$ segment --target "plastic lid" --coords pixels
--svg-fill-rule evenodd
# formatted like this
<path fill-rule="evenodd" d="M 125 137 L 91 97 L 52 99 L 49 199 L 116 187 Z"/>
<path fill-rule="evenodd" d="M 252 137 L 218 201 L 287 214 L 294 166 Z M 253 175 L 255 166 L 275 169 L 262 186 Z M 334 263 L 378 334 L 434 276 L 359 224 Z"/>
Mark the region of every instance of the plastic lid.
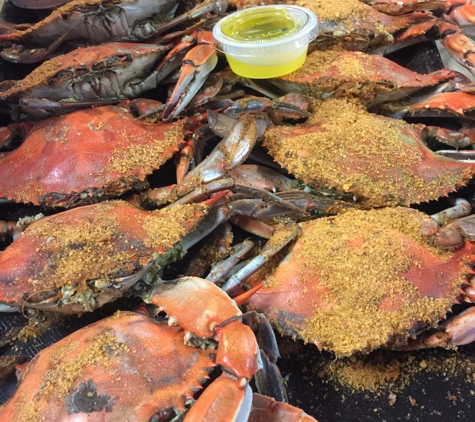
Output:
<path fill-rule="evenodd" d="M 286 46 L 296 48 L 306 45 L 315 39 L 319 32 L 317 16 L 310 10 L 302 7 L 289 5 L 271 5 L 250 8 L 229 15 L 218 22 L 213 29 L 213 36 L 219 43 L 216 48 L 220 51 L 235 56 L 271 55 L 279 51 L 278 47 Z"/>

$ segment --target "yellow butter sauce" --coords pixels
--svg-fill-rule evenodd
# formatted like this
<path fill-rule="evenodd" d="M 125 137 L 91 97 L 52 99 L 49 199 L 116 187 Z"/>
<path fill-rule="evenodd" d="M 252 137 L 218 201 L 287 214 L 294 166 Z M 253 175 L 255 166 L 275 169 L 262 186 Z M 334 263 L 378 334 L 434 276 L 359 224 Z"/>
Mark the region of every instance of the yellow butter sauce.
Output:
<path fill-rule="evenodd" d="M 231 16 L 222 27 L 223 34 L 233 39 L 233 41 L 254 42 L 265 41 L 269 42 L 280 38 L 289 36 L 299 30 L 302 26 L 302 22 L 292 17 L 287 11 L 279 9 L 256 10 L 250 9 L 242 13 L 238 14 L 234 17 Z"/>

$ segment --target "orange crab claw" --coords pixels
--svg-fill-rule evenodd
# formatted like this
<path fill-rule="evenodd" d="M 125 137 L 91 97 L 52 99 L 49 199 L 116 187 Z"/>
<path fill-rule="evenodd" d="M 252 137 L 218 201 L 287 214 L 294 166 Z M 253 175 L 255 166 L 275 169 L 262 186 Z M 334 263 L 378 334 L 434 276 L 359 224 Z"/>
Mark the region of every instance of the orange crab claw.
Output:
<path fill-rule="evenodd" d="M 444 10 L 445 8 L 444 18 L 459 25 L 473 25 L 475 22 L 475 6 L 471 2 L 471 0 L 444 0 Z"/>
<path fill-rule="evenodd" d="M 455 61 L 465 67 L 475 76 L 475 46 L 471 40 L 463 34 L 460 28 L 447 22 L 439 21 L 438 25 L 441 36 L 441 41 L 447 51 Z"/>
<path fill-rule="evenodd" d="M 184 58 L 182 67 L 179 79 L 173 92 L 162 115 L 164 121 L 170 121 L 181 112 L 204 83 L 209 73 L 213 70 L 217 63 L 217 56 L 213 45 L 210 44 L 209 33 L 200 33 L 198 40 L 198 45 L 188 52 Z"/>
<path fill-rule="evenodd" d="M 235 320 L 220 326 L 216 327 L 215 331 L 219 345 L 216 357 L 216 362 L 232 371 L 236 376 L 251 379 L 258 370 L 258 356 L 259 352 L 257 343 L 253 331 L 247 326 L 243 324 L 239 320 Z"/>
<path fill-rule="evenodd" d="M 166 311 L 168 315 L 187 331 L 191 331 L 200 338 L 210 338 L 214 336 L 214 330 L 216 326 L 237 315 L 241 315 L 241 312 L 234 301 L 230 300 L 228 295 L 216 286 L 208 281 L 194 277 L 184 277 L 172 283 L 170 282 L 158 284 L 148 296 L 147 301 Z M 184 313 L 180 311 L 185 308 L 190 311 Z M 191 312 L 194 308 L 197 312 Z"/>
<path fill-rule="evenodd" d="M 255 393 L 253 395 L 252 406 L 252 410 L 248 420 L 248 422 L 317 422 L 315 419 L 308 415 L 300 409 L 290 405 L 291 404 L 276 401 L 272 398 Z"/>
<path fill-rule="evenodd" d="M 219 415 L 219 420 L 236 421 L 246 420 L 251 410 L 252 391 L 246 383 L 236 379 L 224 373 L 220 377 L 213 382 L 202 394 L 195 404 L 186 415 L 184 422 L 201 422 L 207 420 L 212 420 L 214 415 Z"/>

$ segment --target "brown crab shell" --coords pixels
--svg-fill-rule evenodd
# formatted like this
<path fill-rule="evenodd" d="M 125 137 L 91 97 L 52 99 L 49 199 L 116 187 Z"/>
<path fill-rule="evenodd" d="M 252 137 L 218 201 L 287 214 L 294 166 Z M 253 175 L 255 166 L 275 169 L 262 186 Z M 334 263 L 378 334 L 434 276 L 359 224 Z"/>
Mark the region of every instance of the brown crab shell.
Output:
<path fill-rule="evenodd" d="M 89 201 L 91 197 L 98 196 L 110 197 L 117 196 L 141 182 L 150 174 L 162 165 L 184 146 L 185 125 L 183 121 L 171 123 L 150 123 L 138 120 L 120 106 L 105 106 L 75 112 L 62 116 L 49 118 L 37 123 L 24 142 L 19 148 L 0 160 L 0 196 L 18 202 L 67 207 Z"/>
<path fill-rule="evenodd" d="M 251 285 L 264 281 L 265 286 L 250 298 L 247 308 L 263 313 L 280 332 L 315 344 L 320 348 L 332 351 L 338 356 L 346 356 L 358 352 L 369 352 L 376 348 L 390 344 L 405 344 L 409 336 L 417 334 L 423 329 L 433 326 L 442 319 L 460 294 L 460 287 L 467 282 L 468 267 L 464 265 L 475 246 L 469 242 L 452 253 L 438 247 L 420 234 L 420 225 L 428 217 L 412 209 L 386 208 L 381 210 L 352 211 L 336 217 L 325 218 L 303 223 L 300 236 L 284 259 L 269 271 L 262 271 L 251 279 Z"/>
<path fill-rule="evenodd" d="M 51 101 L 60 101 L 73 96 L 72 82 L 81 80 L 87 77 L 101 79 L 104 74 L 113 71 L 120 72 L 127 69 L 134 62 L 141 62 L 140 70 L 135 69 L 135 73 L 130 73 L 130 78 L 148 73 L 159 59 L 170 47 L 157 44 L 150 44 L 113 42 L 89 47 L 79 48 L 67 54 L 59 56 L 44 62 L 23 79 L 15 83 L 11 88 L 0 94 L 0 100 L 10 100 L 28 96 L 39 98 L 47 97 Z M 113 98 L 126 99 L 120 92 L 121 87 L 119 86 Z M 102 95 L 102 89 L 100 89 L 97 96 L 110 98 L 110 96 Z M 63 86 L 59 90 L 57 86 Z M 118 79 L 116 74 L 114 80 Z"/>
<path fill-rule="evenodd" d="M 334 189 L 341 193 L 351 194 L 363 207 L 372 207 L 396 205 L 406 205 L 437 199 L 464 184 L 471 178 L 474 172 L 474 165 L 443 157 L 429 150 L 421 141 L 422 125 L 413 125 L 400 121 L 368 113 L 362 105 L 354 101 L 339 99 L 330 99 L 323 102 L 316 102 L 313 113 L 307 122 L 293 126 L 275 126 L 266 132 L 264 142 L 274 160 L 295 176 L 313 187 Z"/>
<path fill-rule="evenodd" d="M 296 0 L 294 4 L 305 7 L 311 10 L 318 16 L 320 29 L 320 33 L 315 42 L 320 50 L 334 45 L 341 46 L 348 50 L 367 50 L 371 48 L 394 44 L 394 34 L 404 30 L 419 22 L 430 20 L 432 16 L 428 13 L 411 13 L 401 16 L 392 16 L 382 13 L 358 0 L 334 0 L 330 2 L 323 0 Z"/>
<path fill-rule="evenodd" d="M 89 31 L 93 32 L 93 38 L 87 41 L 98 43 L 127 38 L 126 36 L 120 37 L 116 34 L 112 34 L 104 23 L 100 24 L 102 30 L 97 30 L 100 21 L 95 24 L 84 24 L 85 20 L 92 15 L 92 21 L 97 13 L 99 19 L 105 17 L 97 12 L 114 8 L 122 9 L 121 13 L 125 12 L 128 27 L 141 20 L 157 15 L 162 20 L 168 20 L 172 18 L 177 5 L 173 0 L 142 3 L 136 0 L 88 0 L 60 1 L 32 2 L 28 0 L 16 2 L 23 4 L 19 7 L 28 8 L 49 9 L 56 7 L 49 16 L 25 29 L 20 30 L 14 27 L 14 31 L 4 37 L 0 37 L 0 41 L 5 40 L 30 43 L 34 46 L 43 46 L 48 47 L 60 37 L 64 37 L 63 41 L 80 38 L 85 38 L 84 33 L 89 25 Z M 49 5 L 42 6 L 45 2 Z"/>
<path fill-rule="evenodd" d="M 11 422 L 46 420 L 51 421 L 68 421 L 87 420 L 91 422 L 124 421 L 148 421 L 155 413 L 173 408 L 184 411 L 186 400 L 190 399 L 208 376 L 208 372 L 215 364 L 212 357 L 214 351 L 185 346 L 183 340 L 184 333 L 180 327 L 169 327 L 166 322 L 157 322 L 146 316 L 131 312 L 119 312 L 114 315 L 75 332 L 52 346 L 40 352 L 22 371 L 19 389 L 0 413 L 0 420 Z"/>
<path fill-rule="evenodd" d="M 123 294 L 121 287 L 122 278 L 135 274 L 153 262 L 157 256 L 163 255 L 166 261 L 173 261 L 184 252 L 179 248 L 175 252 L 174 247 L 184 236 L 192 231 L 207 212 L 207 206 L 199 204 L 187 204 L 152 212 L 143 211 L 122 201 L 111 201 L 73 209 L 41 219 L 31 224 L 0 256 L 0 302 L 17 306 L 39 307 L 58 312 L 75 313 L 93 309 Z M 100 291 L 94 286 L 99 282 L 104 288 Z M 118 289 L 113 287 L 113 283 L 119 283 Z"/>
<path fill-rule="evenodd" d="M 320 99 L 331 97 L 340 98 L 357 98 L 366 104 L 370 104 L 378 97 L 377 102 L 393 100 L 404 98 L 416 91 L 455 78 L 457 73 L 448 69 L 442 69 L 427 75 L 419 74 L 409 70 L 381 56 L 351 51 L 324 51 L 316 50 L 307 56 L 305 63 L 299 70 L 272 80 L 274 84 L 280 87 L 286 92 L 297 92 Z"/>

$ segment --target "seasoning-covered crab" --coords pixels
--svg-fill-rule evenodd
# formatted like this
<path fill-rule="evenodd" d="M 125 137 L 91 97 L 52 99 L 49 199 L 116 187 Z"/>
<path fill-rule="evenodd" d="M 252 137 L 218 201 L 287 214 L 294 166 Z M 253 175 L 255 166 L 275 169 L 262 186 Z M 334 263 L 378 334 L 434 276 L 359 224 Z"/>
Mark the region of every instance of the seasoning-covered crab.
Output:
<path fill-rule="evenodd" d="M 157 259 L 160 266 L 179 258 L 189 246 L 189 241 L 199 234 L 185 236 L 193 232 L 208 211 L 206 204 L 191 204 L 154 212 L 146 212 L 120 201 L 110 201 L 78 208 L 43 218 L 31 224 L 0 256 L 0 282 L 3 287 L 0 300 L 3 304 L 18 306 L 28 303 L 41 309 L 67 313 L 76 313 L 94 309 L 120 296 L 143 276 Z M 180 242 L 185 238 L 185 243 Z"/>
<path fill-rule="evenodd" d="M 352 51 L 338 50 L 321 51 L 317 50 L 308 55 L 305 62 L 301 68 L 289 74 L 271 79 L 272 83 L 286 92 L 300 93 L 305 95 L 324 100 L 330 97 L 343 98 L 357 98 L 369 107 L 382 102 L 394 101 L 412 96 L 421 89 L 437 85 L 461 76 L 449 69 L 442 69 L 426 75 L 411 71 L 381 56 Z"/>
<path fill-rule="evenodd" d="M 246 188 L 243 195 L 222 199 L 230 191 L 224 191 L 203 203 L 175 204 L 161 210 L 150 212 L 144 211 L 122 201 L 103 202 L 73 209 L 37 220 L 31 224 L 0 255 L 0 304 L 12 307 L 30 308 L 65 313 L 76 313 L 93 310 L 119 297 L 150 271 L 149 284 L 154 282 L 154 276 L 160 268 L 182 257 L 191 246 L 211 232 L 216 226 L 238 214 L 270 218 L 295 212 L 296 207 L 278 198 L 271 200 L 261 199 L 263 193 Z M 200 191 L 196 196 L 203 197 Z M 253 194 L 257 199 L 248 197 Z M 212 208 L 207 207 L 216 203 Z"/>
<path fill-rule="evenodd" d="M 106 106 L 77 111 L 66 115 L 45 119 L 37 123 L 29 132 L 26 138 L 19 148 L 4 156 L 0 162 L 0 177 L 3 181 L 0 188 L 0 196 L 14 201 L 52 207 L 71 207 L 117 196 L 144 181 L 146 177 L 162 165 L 184 146 L 186 133 L 188 129 L 185 121 L 170 123 L 152 123 L 137 119 L 131 109 L 137 102 L 126 101 L 116 106 Z"/>
<path fill-rule="evenodd" d="M 60 114 L 72 109 L 136 98 L 145 91 L 156 87 L 159 81 L 169 74 L 163 71 L 164 67 L 160 65 L 160 60 L 171 47 L 158 44 L 109 43 L 101 45 L 77 49 L 69 53 L 44 62 L 21 81 L 9 81 L 13 85 L 0 94 L 0 100 L 12 104 L 19 103 L 24 110 L 37 117 L 46 117 L 52 114 Z M 184 102 L 184 95 L 188 102 L 204 82 L 203 73 L 207 74 L 213 69 L 217 62 L 216 54 L 213 48 L 200 45 L 196 53 L 199 59 L 195 67 L 185 67 L 188 78 L 184 83 L 186 87 L 180 85 L 175 89 L 187 91 L 174 98 L 174 104 Z M 171 121 L 179 111 L 175 110 L 168 116 Z M 164 68 L 168 71 L 173 71 L 176 67 Z M 192 62 L 192 56 L 187 59 Z"/>
<path fill-rule="evenodd" d="M 411 125 L 407 123 L 368 113 L 364 106 L 354 101 L 335 99 L 328 99 L 327 101 L 315 103 L 313 113 L 305 123 L 292 126 L 274 126 L 266 132 L 263 144 L 267 147 L 271 156 L 285 169 L 311 186 L 318 188 L 331 188 L 341 193 L 351 194 L 362 206 L 369 207 L 393 205 L 407 205 L 435 199 L 446 195 L 457 187 L 466 183 L 471 178 L 474 169 L 473 164 L 449 159 L 431 151 L 421 142 L 427 134 L 424 125 Z"/>
<path fill-rule="evenodd" d="M 236 0 L 229 3 L 238 7 L 247 7 L 251 5 L 287 3 L 305 7 L 311 10 L 319 17 L 320 34 L 313 43 L 320 49 L 326 49 L 335 45 L 344 47 L 344 49 L 366 51 L 381 54 L 386 54 L 406 46 L 429 39 L 440 39 L 445 48 L 453 58 L 472 72 L 474 67 L 473 43 L 462 32 L 458 26 L 438 18 L 429 12 L 422 12 L 412 11 L 409 5 L 404 12 L 413 12 L 395 16 L 383 13 L 368 5 L 358 0 L 335 0 L 331 2 L 324 0 Z M 423 11 L 433 9 L 431 1 L 426 8 L 422 7 Z M 422 10 L 415 2 L 414 10 Z"/>
<path fill-rule="evenodd" d="M 279 331 L 315 344 L 320 348 L 331 350 L 338 356 L 350 355 L 357 352 L 367 352 L 382 346 L 404 345 L 410 336 L 415 336 L 425 329 L 435 326 L 458 300 L 462 287 L 466 286 L 472 270 L 467 266 L 474 249 L 473 241 L 453 240 L 446 232 L 429 229 L 436 224 L 425 215 L 415 210 L 403 208 L 385 208 L 380 210 L 350 211 L 336 217 L 323 218 L 302 223 L 300 236 L 282 261 L 253 276 L 251 283 L 264 283 L 265 287 L 249 298 L 248 308 L 264 313 Z M 438 244 L 461 245 L 451 252 Z M 427 235 L 436 232 L 436 238 Z"/>
<path fill-rule="evenodd" d="M 43 60 L 63 43 L 71 40 L 87 42 L 91 44 L 100 44 L 106 42 L 145 42 L 170 29 L 191 19 L 196 19 L 210 12 L 223 13 L 226 9 L 228 3 L 224 0 L 212 1 L 201 4 L 192 10 L 172 20 L 178 4 L 177 0 L 159 0 L 155 1 L 145 0 L 74 0 L 52 12 L 47 18 L 33 25 L 14 25 L 8 26 L 8 33 L 0 35 L 0 46 L 4 47 L 0 55 L 5 60 L 22 63 L 35 63 Z"/>
<path fill-rule="evenodd" d="M 21 372 L 21 383 L 16 393 L 0 413 L 1 419 L 5 421 L 35 420 L 66 421 L 86 418 L 91 421 L 133 420 L 139 422 L 147 422 L 154 419 L 169 420 L 184 413 L 189 407 L 195 391 L 200 389 L 210 370 L 217 365 L 222 365 L 227 370 L 206 388 L 184 417 L 185 421 L 219 420 L 228 421 L 247 421 L 252 407 L 253 395 L 248 383 L 259 369 L 261 358 L 270 362 L 272 367 L 278 355 L 272 330 L 258 315 L 243 316 L 235 302 L 212 283 L 198 278 L 189 277 L 159 284 L 149 299 L 170 315 L 167 323 L 154 320 L 145 315 L 124 311 L 77 331 L 39 354 Z M 286 421 L 298 420 L 309 421 L 315 420 L 289 405 L 274 403 Z M 214 344 L 218 342 L 216 351 L 206 347 L 205 343 Z M 266 400 L 256 397 L 263 412 Z M 258 344 L 253 329 L 259 334 L 262 344 Z M 203 347 L 189 347 L 185 344 L 202 345 Z"/>

